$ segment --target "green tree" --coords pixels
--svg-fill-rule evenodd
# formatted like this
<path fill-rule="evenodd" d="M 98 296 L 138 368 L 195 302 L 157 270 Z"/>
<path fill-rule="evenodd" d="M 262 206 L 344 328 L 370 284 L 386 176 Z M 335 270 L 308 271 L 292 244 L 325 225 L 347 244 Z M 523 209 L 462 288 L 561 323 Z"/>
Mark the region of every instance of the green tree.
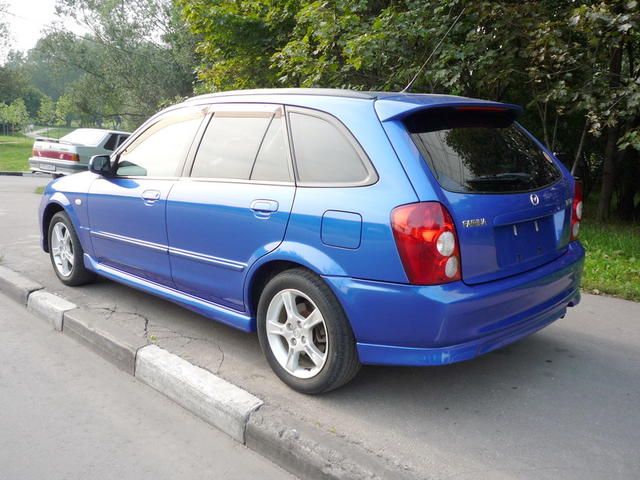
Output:
<path fill-rule="evenodd" d="M 124 117 L 131 129 L 156 110 L 165 99 L 188 96 L 192 93 L 194 77 L 193 38 L 172 3 L 161 0 L 134 0 L 130 2 L 116 2 L 112 0 L 59 0 L 58 13 L 64 17 L 71 18 L 85 25 L 90 32 L 83 39 L 70 32 L 53 32 L 41 41 L 38 47 L 42 56 L 46 56 L 50 61 L 82 73 L 80 77 L 67 84 L 66 93 L 70 93 L 76 105 L 82 108 L 79 112 L 85 121 L 100 121 L 111 116 Z M 90 88 L 89 93 L 81 88 Z"/>
<path fill-rule="evenodd" d="M 40 123 L 47 126 L 54 124 L 56 117 L 56 104 L 51 98 L 47 96 L 43 96 L 40 103 L 40 107 L 38 111 L 37 118 Z"/>
<path fill-rule="evenodd" d="M 57 125 L 69 127 L 74 118 L 75 114 L 75 106 L 70 94 L 63 94 L 56 102 L 55 123 Z"/>
<path fill-rule="evenodd" d="M 13 130 L 22 129 L 28 124 L 29 120 L 29 116 L 24 101 L 20 98 L 13 102 L 4 109 L 4 118 L 6 123 L 11 126 Z"/>

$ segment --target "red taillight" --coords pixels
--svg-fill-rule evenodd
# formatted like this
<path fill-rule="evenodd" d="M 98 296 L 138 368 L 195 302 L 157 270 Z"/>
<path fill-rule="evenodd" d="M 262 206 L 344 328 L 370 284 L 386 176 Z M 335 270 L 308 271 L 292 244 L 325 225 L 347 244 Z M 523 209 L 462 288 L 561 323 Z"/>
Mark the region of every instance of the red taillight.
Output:
<path fill-rule="evenodd" d="M 60 160 L 76 161 L 80 161 L 79 155 L 76 153 L 56 151 L 54 150 L 48 150 L 32 149 L 32 156 L 37 157 L 48 158 Z"/>
<path fill-rule="evenodd" d="M 412 284 L 427 285 L 440 284 L 460 280 L 461 276 L 461 270 L 459 250 L 455 227 L 452 218 L 444 206 L 437 202 L 423 202 L 399 206 L 393 210 L 391 216 L 391 224 L 396 243 L 407 277 Z"/>
<path fill-rule="evenodd" d="M 579 235 L 580 223 L 582 219 L 583 211 L 583 186 L 581 180 L 575 180 L 574 194 L 572 206 L 571 227 L 571 240 L 577 240 Z"/>

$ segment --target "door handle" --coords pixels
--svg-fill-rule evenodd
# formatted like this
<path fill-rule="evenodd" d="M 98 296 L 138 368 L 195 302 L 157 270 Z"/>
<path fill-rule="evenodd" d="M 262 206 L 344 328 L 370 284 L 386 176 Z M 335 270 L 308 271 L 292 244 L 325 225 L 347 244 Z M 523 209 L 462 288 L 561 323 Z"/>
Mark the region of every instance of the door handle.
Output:
<path fill-rule="evenodd" d="M 154 190 L 145 190 L 142 194 L 141 196 L 145 203 L 153 203 L 160 199 L 160 191 Z"/>
<path fill-rule="evenodd" d="M 273 213 L 277 211 L 279 206 L 278 202 L 273 200 L 266 200 L 260 199 L 258 200 L 254 200 L 251 204 L 250 208 L 255 212 L 261 214 L 268 214 Z"/>

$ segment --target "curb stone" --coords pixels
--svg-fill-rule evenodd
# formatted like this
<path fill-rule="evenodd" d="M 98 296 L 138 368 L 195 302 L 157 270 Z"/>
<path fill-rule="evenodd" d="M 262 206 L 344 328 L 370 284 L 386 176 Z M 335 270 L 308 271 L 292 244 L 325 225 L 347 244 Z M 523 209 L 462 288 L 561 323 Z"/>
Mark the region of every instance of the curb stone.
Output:
<path fill-rule="evenodd" d="M 301 479 L 326 480 L 342 479 L 347 480 L 379 480 L 383 479 L 406 480 L 414 478 L 399 465 L 391 466 L 385 461 L 337 436 L 324 431 L 318 427 L 305 423 L 268 406 L 263 406 L 260 410 L 252 414 L 246 427 L 246 446 L 279 465 L 286 465 L 286 469 Z"/>
<path fill-rule="evenodd" d="M 414 471 L 394 463 L 347 440 L 264 404 L 260 399 L 208 371 L 194 365 L 180 357 L 147 342 L 118 326 L 60 297 L 43 290 L 43 286 L 5 267 L 0 266 L 0 291 L 25 306 L 37 316 L 44 317 L 58 330 L 62 330 L 126 372 L 136 377 L 191 412 L 281 467 L 304 480 L 377 480 L 382 479 L 407 480 L 420 478 Z"/>
<path fill-rule="evenodd" d="M 118 325 L 82 308 L 64 312 L 63 326 L 64 325 L 63 333 L 67 334 L 86 346 L 130 375 L 135 375 L 136 356 L 139 349 L 149 344 L 145 338 L 137 336 Z"/>
<path fill-rule="evenodd" d="M 63 298 L 45 291 L 46 290 L 40 290 L 31 293 L 28 298 L 27 309 L 32 312 L 50 322 L 55 330 L 61 332 L 63 329 L 63 317 L 66 312 L 77 308 L 77 306 Z"/>
<path fill-rule="evenodd" d="M 43 173 L 39 175 L 33 172 L 29 171 L 15 172 L 17 171 L 0 171 L 0 176 L 14 176 L 31 177 L 35 177 L 49 175 L 48 173 Z"/>
<path fill-rule="evenodd" d="M 154 345 L 149 345 L 139 350 L 136 360 L 136 377 L 227 434 L 239 442 L 245 444 L 245 427 L 251 413 L 264 405 L 261 400 L 242 389 L 185 360 Z"/>
<path fill-rule="evenodd" d="M 44 288 L 42 285 L 27 278 L 10 269 L 0 265 L 0 290 L 24 306 L 26 306 L 29 295 L 33 292 Z"/>

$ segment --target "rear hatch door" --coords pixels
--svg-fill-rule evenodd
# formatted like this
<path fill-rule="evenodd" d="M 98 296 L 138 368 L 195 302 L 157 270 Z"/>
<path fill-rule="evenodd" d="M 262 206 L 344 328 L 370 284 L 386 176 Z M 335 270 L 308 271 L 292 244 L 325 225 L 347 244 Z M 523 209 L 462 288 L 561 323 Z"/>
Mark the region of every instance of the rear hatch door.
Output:
<path fill-rule="evenodd" d="M 571 209 L 570 186 L 563 176 L 560 168 L 531 135 L 515 122 L 516 111 L 508 108 L 458 105 L 454 107 L 434 108 L 416 112 L 404 119 L 404 123 L 426 166 L 425 171 L 455 220 L 460 245 L 463 282 L 473 284 L 495 280 L 527 271 L 554 260 L 566 250 L 570 235 L 570 217 Z"/>

